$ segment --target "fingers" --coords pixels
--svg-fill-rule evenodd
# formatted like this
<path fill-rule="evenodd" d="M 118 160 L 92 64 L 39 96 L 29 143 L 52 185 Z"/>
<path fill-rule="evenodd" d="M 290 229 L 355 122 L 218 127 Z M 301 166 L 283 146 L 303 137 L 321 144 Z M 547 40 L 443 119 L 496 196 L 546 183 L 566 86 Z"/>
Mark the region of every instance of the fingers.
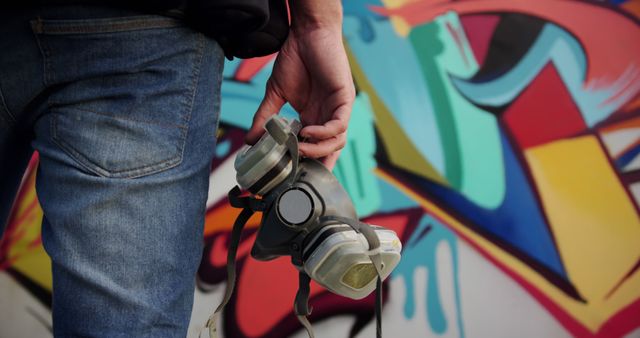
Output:
<path fill-rule="evenodd" d="M 266 121 L 273 115 L 278 114 L 280 110 L 285 103 L 285 101 L 276 91 L 272 85 L 268 83 L 264 98 L 261 103 L 258 109 L 254 115 L 252 124 L 245 138 L 245 142 L 252 145 L 256 143 L 265 132 L 264 127 Z"/>
<path fill-rule="evenodd" d="M 301 136 L 304 137 L 321 140 L 329 138 L 346 132 L 347 128 L 347 121 L 334 119 L 329 121 L 322 125 L 310 125 L 303 128 L 300 132 Z"/>
<path fill-rule="evenodd" d="M 301 154 L 306 157 L 317 158 L 321 158 L 326 157 L 338 151 L 344 147 L 346 142 L 346 133 L 341 133 L 339 135 L 312 143 L 303 142 L 299 143 L 299 150 Z"/>
<path fill-rule="evenodd" d="M 321 159 L 321 160 L 329 170 L 332 170 L 339 156 L 340 150 L 346 145 L 347 128 L 351 110 L 350 104 L 342 106 L 335 111 L 330 120 L 321 125 L 308 125 L 300 131 L 300 136 L 311 141 L 300 143 L 299 148 L 302 156 Z"/>
<path fill-rule="evenodd" d="M 303 128 L 300 132 L 301 136 L 318 140 L 326 139 L 346 132 L 352 107 L 352 103 L 346 103 L 335 109 L 335 110 L 328 121 L 325 120 L 323 124 L 312 123 Z M 312 122 L 315 118 L 317 122 L 318 117 L 313 114 L 308 114 L 307 118 L 311 117 Z"/>

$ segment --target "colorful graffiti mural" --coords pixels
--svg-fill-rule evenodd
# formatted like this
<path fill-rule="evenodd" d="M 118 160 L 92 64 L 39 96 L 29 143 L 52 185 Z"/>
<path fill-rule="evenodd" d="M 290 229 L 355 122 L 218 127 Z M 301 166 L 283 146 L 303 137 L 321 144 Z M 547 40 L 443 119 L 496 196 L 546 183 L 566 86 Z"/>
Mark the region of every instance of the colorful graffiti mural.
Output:
<path fill-rule="evenodd" d="M 356 203 L 358 213 L 366 222 L 390 227 L 398 233 L 404 244 L 403 260 L 385 286 L 384 334 L 399 337 L 640 337 L 640 1 L 537 0 L 528 2 L 501 0 L 344 0 L 345 18 L 344 35 L 358 92 L 347 144 L 334 172 Z M 237 211 L 228 204 L 225 193 L 234 185 L 233 161 L 260 100 L 275 56 L 227 62 L 224 72 L 222 114 L 217 153 L 213 163 L 205 229 L 206 242 L 198 279 L 191 334 L 196 334 L 223 293 L 226 246 Z M 37 161 L 33 159 L 0 249 L 0 337 L 31 327 L 41 336 L 50 335 L 47 315 L 51 286 L 49 262 L 39 239 L 40 211 L 33 186 Z M 237 290 L 223 316 L 224 337 L 302 337 L 306 334 L 291 311 L 297 285 L 296 272 L 285 258 L 266 263 L 253 260 L 249 254 L 260 216 L 249 221 L 239 251 Z M 314 284 L 311 289 L 312 320 L 319 336 L 373 337 L 373 298 L 355 302 L 334 295 Z M 281 114 L 296 116 L 287 105 Z"/>

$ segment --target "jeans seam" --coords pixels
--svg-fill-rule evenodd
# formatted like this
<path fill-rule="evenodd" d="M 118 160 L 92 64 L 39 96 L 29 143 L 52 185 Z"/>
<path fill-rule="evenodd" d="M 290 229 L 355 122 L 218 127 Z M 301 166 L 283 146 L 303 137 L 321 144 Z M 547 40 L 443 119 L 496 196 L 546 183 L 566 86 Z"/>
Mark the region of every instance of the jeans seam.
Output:
<path fill-rule="evenodd" d="M 51 63 L 50 65 L 51 54 L 48 48 L 44 44 L 38 36 L 38 23 L 41 22 L 41 18 L 39 17 L 35 20 L 31 20 L 32 31 L 34 35 L 37 45 L 43 59 L 43 83 L 44 87 L 46 87 L 53 82 L 51 78 Z"/>
<path fill-rule="evenodd" d="M 117 32 L 123 32 L 135 30 L 150 29 L 169 28 L 183 26 L 183 23 L 173 18 L 165 17 L 156 17 L 152 18 L 144 17 L 133 17 L 129 18 L 109 18 L 85 20 L 44 20 L 40 18 L 31 22 L 35 32 L 39 34 L 55 35 L 72 34 L 112 33 Z"/>
<path fill-rule="evenodd" d="M 189 123 L 191 116 L 196 95 L 198 82 L 199 84 L 201 66 L 204 56 L 204 39 L 202 35 L 198 34 L 197 45 L 197 60 L 194 66 L 191 78 L 191 83 L 189 87 L 188 93 L 185 98 L 186 103 L 187 113 L 184 118 L 185 122 Z"/>
<path fill-rule="evenodd" d="M 190 98 L 188 94 L 185 98 L 187 109 L 187 113 L 184 118 L 185 122 L 188 126 L 190 122 L 198 86 L 200 80 L 201 68 L 204 57 L 205 40 L 202 34 L 197 34 L 197 60 L 194 66 L 194 69 L 192 73 L 191 85 L 190 85 L 188 93 L 191 93 Z M 188 128 L 182 130 L 183 134 L 183 138 L 182 142 L 186 142 L 188 132 Z M 181 148 L 180 161 L 177 165 L 181 163 L 184 156 L 184 151 L 185 147 L 184 146 Z"/>

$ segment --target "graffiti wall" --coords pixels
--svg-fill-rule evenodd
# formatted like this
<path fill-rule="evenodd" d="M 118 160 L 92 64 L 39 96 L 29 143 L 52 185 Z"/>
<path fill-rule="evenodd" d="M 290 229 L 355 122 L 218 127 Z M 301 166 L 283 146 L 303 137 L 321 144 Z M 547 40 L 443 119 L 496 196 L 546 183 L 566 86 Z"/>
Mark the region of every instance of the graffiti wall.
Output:
<path fill-rule="evenodd" d="M 640 337 L 640 1 L 512 0 L 346 0 L 344 34 L 357 90 L 348 142 L 334 172 L 352 197 L 362 220 L 394 229 L 403 241 L 403 259 L 384 286 L 383 327 L 386 337 Z M 198 273 L 198 285 L 190 335 L 195 337 L 224 293 L 226 247 L 233 222 L 239 211 L 230 207 L 225 194 L 234 184 L 233 161 L 259 102 L 275 56 L 233 61 L 226 64 L 219 143 L 213 164 L 205 229 L 205 249 Z M 49 261 L 40 243 L 39 224 L 42 217 L 33 186 L 37 157 L 31 163 L 0 250 L 0 337 L 50 337 L 51 279 Z M 248 255 L 260 218 L 251 218 L 239 250 L 237 290 L 222 317 L 223 337 L 306 337 L 291 308 L 297 285 L 297 274 L 287 259 L 259 263 Z M 356 302 L 339 297 L 312 283 L 310 302 L 314 309 L 311 318 L 319 337 L 373 337 L 375 331 L 373 297 Z M 296 116 L 287 105 L 281 114 Z"/>

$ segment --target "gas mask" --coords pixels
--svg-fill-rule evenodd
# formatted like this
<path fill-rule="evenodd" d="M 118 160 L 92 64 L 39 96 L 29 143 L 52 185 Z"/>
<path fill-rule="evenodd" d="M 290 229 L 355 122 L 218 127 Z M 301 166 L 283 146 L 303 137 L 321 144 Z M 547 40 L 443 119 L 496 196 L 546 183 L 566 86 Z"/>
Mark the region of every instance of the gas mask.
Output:
<path fill-rule="evenodd" d="M 235 161 L 238 185 L 229 192 L 229 200 L 232 206 L 243 209 L 233 226 L 227 260 L 227 287 L 224 299 L 207 323 L 211 337 L 215 337 L 217 317 L 231 297 L 235 281 L 235 256 L 243 226 L 255 211 L 262 211 L 262 219 L 251 254 L 257 260 L 267 261 L 282 256 L 290 256 L 293 264 L 299 270 L 299 289 L 294 302 L 294 311 L 311 337 L 315 337 L 306 316 L 311 313 L 308 307 L 309 285 L 311 278 L 331 292 L 353 299 L 362 299 L 376 289 L 376 305 L 377 333 L 381 335 L 381 282 L 388 277 L 400 260 L 401 242 L 394 231 L 381 227 L 359 222 L 351 199 L 332 173 L 317 160 L 308 158 L 299 158 L 297 134 L 302 126 L 297 120 L 289 121 L 276 115 L 266 122 L 265 128 L 267 132 L 254 146 L 247 146 L 241 150 Z M 249 191 L 249 195 L 242 195 L 241 190 Z"/>

